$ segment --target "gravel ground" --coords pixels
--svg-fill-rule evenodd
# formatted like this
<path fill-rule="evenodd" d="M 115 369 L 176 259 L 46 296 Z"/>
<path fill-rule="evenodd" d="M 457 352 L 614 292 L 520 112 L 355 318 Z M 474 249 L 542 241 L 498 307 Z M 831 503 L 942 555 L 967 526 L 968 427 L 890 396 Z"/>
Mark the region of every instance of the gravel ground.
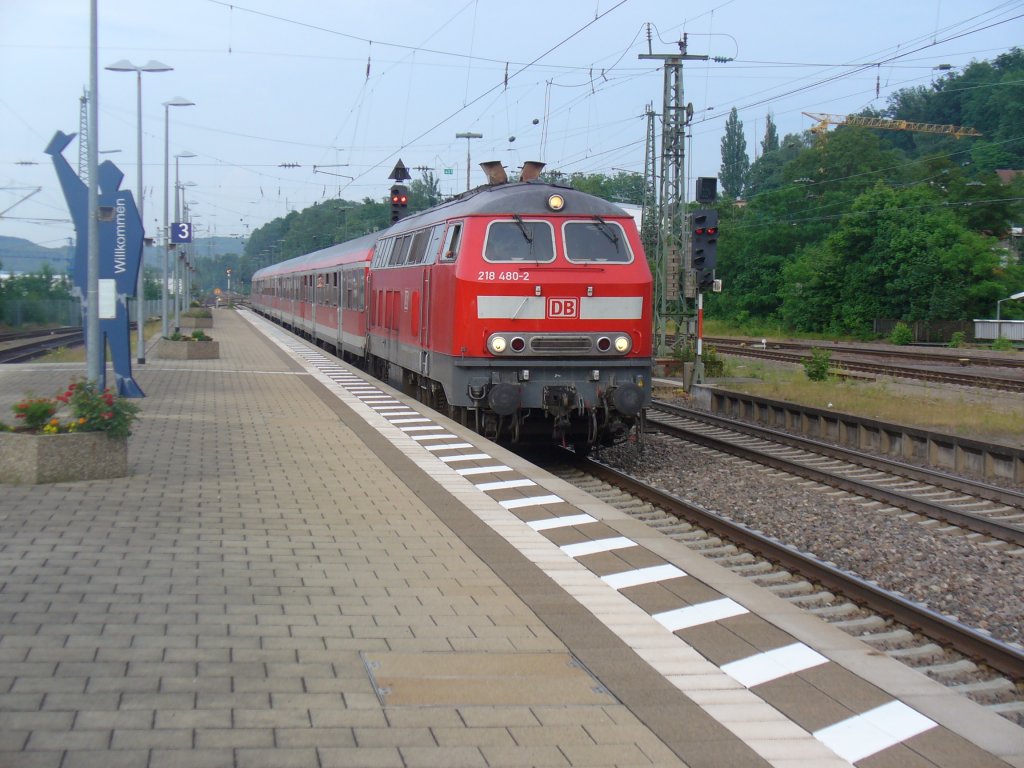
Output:
<path fill-rule="evenodd" d="M 1024 550 L 986 546 L 984 540 L 934 532 L 918 523 L 904 520 L 894 514 L 877 512 L 880 505 L 785 476 L 775 471 L 732 457 L 708 453 L 694 445 L 652 434 L 649 438 L 640 462 L 632 445 L 603 450 L 599 458 L 656 486 L 747 525 L 895 591 L 1005 641 L 1024 644 Z"/>

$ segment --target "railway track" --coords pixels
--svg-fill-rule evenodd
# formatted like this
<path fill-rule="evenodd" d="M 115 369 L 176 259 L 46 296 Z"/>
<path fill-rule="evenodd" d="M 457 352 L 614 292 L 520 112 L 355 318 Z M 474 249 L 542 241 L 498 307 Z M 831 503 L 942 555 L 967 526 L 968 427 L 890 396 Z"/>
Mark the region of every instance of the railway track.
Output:
<path fill-rule="evenodd" d="M 971 366 L 1024 369 L 1024 360 L 1017 356 L 994 354 L 975 349 L 947 349 L 938 352 L 934 347 L 930 348 L 910 345 L 895 348 L 876 345 L 836 344 L 821 343 L 815 344 L 793 341 L 773 341 L 767 347 L 773 350 L 804 353 L 809 354 L 812 349 L 825 349 L 835 354 L 853 355 L 886 359 L 908 359 L 922 363 L 959 365 L 963 359 Z M 703 342 L 719 347 L 750 346 L 752 342 L 734 338 L 722 337 L 706 337 Z M 761 349 L 762 345 L 754 342 L 753 349 Z"/>
<path fill-rule="evenodd" d="M 81 328 L 66 327 L 39 331 L 11 333 L 0 336 L 0 364 L 26 362 L 44 355 L 51 351 L 64 347 L 74 347 L 84 344 L 84 332 Z"/>
<path fill-rule="evenodd" d="M 977 387 L 1009 392 L 1024 392 L 1024 379 L 956 370 L 958 359 L 942 357 L 941 362 L 945 367 L 930 368 L 907 363 L 908 353 L 902 357 L 905 364 L 901 365 L 833 356 L 830 362 L 832 368 L 839 371 L 907 378 L 961 386 Z M 810 353 L 771 347 L 766 349 L 758 346 L 722 342 L 713 344 L 719 354 L 757 358 L 788 363 L 799 364 L 810 358 Z M 855 353 L 850 350 L 834 350 L 827 348 L 832 352 L 847 355 Z M 1004 366 L 1008 368 L 1019 368 L 1019 364 L 1015 361 Z M 933 357 L 921 362 L 933 364 L 937 362 Z"/>
<path fill-rule="evenodd" d="M 1019 724 L 1024 724 L 1024 648 L 1003 642 L 947 616 L 726 517 L 679 498 L 592 459 L 574 457 L 560 461 L 548 470 L 565 480 L 761 586 L 891 656 Z"/>
<path fill-rule="evenodd" d="M 1024 494 L 1014 490 L 939 471 L 904 463 L 831 444 L 665 402 L 657 401 L 647 415 L 649 428 L 794 475 L 818 482 L 953 526 L 997 539 L 1024 548 Z"/>

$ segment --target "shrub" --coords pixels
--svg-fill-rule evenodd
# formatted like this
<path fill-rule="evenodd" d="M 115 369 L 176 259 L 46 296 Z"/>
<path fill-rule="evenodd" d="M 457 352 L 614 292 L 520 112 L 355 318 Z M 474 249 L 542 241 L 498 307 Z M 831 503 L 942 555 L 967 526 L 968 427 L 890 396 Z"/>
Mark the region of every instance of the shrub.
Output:
<path fill-rule="evenodd" d="M 1015 348 L 1011 340 L 1001 336 L 992 342 L 991 349 L 995 351 L 1013 351 Z"/>
<path fill-rule="evenodd" d="M 103 431 L 114 437 L 128 437 L 131 433 L 131 426 L 138 417 L 138 406 L 129 399 L 119 397 L 108 389 L 100 392 L 94 382 L 84 380 L 72 381 L 64 392 L 53 398 L 28 398 L 11 406 L 16 418 L 23 420 L 23 424 L 16 429 L 20 431 L 53 434 L 72 432 Z M 60 417 L 64 407 L 71 412 L 63 422 Z"/>
<path fill-rule="evenodd" d="M 949 344 L 949 347 L 954 348 L 961 348 L 965 346 L 966 338 L 964 331 L 957 331 L 952 334 Z"/>
<path fill-rule="evenodd" d="M 913 334 L 910 328 L 904 322 L 897 322 L 889 337 L 889 342 L 896 345 L 910 345 L 913 341 Z"/>
<path fill-rule="evenodd" d="M 831 352 L 826 349 L 817 348 L 811 351 L 811 357 L 803 361 L 803 366 L 808 379 L 815 381 L 823 381 L 827 380 L 829 375 Z"/>

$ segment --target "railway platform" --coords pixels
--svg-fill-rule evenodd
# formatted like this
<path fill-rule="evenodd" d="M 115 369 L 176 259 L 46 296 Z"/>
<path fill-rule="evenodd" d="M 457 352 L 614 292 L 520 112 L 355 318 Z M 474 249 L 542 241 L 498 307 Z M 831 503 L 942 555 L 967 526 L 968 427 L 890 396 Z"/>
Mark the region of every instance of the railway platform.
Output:
<path fill-rule="evenodd" d="M 667 538 L 244 310 L 217 309 L 211 335 L 220 342 L 220 360 L 150 360 L 134 374 L 147 394 L 129 446 L 130 476 L 111 480 L 0 487 L 0 767 L 76 767 L 599 766 L 954 768 L 1024 765 L 1024 730 L 715 565 Z M 54 395 L 85 365 L 27 364 L 0 368 L 0 411 L 27 394 Z"/>

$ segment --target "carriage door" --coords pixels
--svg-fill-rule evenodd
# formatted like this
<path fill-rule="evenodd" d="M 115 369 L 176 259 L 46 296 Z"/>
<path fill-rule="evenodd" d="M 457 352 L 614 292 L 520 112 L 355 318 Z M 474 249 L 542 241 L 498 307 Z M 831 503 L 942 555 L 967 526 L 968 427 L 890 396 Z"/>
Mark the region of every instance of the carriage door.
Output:
<path fill-rule="evenodd" d="M 432 229 L 426 249 L 421 279 L 421 295 L 419 325 L 420 373 L 425 376 L 430 375 L 431 345 L 431 289 L 434 269 L 438 259 L 438 253 L 443 239 L 445 224 L 439 224 Z"/>

